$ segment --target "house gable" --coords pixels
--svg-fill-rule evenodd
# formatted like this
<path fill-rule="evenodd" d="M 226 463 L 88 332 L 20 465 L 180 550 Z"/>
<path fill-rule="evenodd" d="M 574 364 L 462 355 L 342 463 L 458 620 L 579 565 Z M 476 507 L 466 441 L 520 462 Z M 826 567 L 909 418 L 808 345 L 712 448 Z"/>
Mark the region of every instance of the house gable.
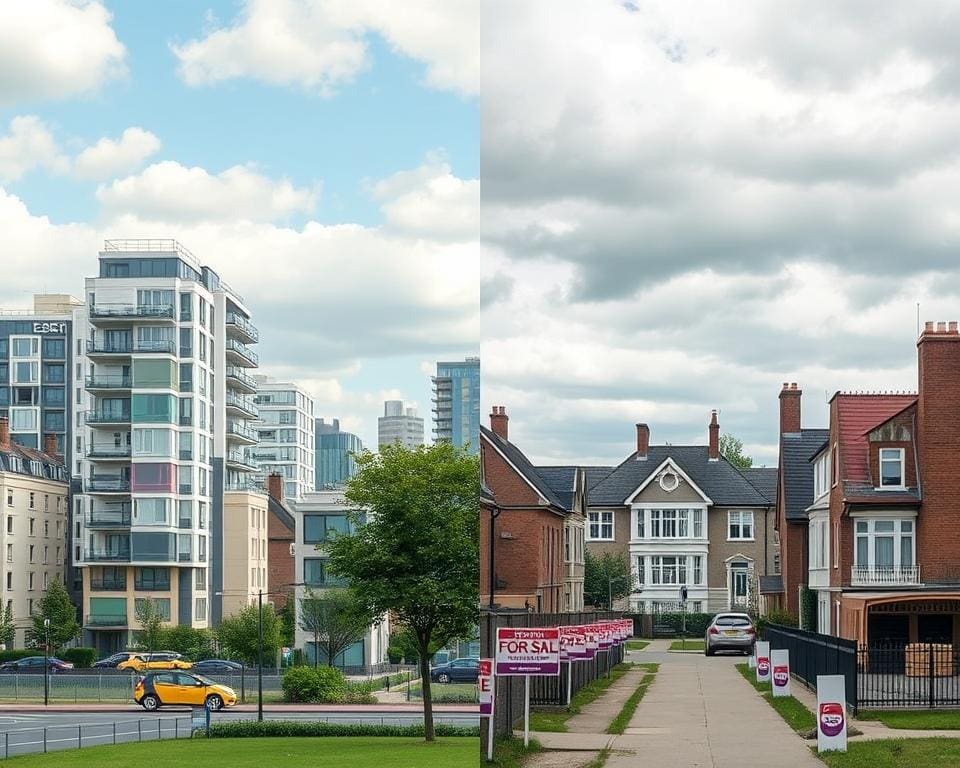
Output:
<path fill-rule="evenodd" d="M 668 457 L 647 476 L 636 490 L 625 499 L 626 504 L 650 502 L 693 502 L 712 505 L 712 501 L 674 461 Z"/>

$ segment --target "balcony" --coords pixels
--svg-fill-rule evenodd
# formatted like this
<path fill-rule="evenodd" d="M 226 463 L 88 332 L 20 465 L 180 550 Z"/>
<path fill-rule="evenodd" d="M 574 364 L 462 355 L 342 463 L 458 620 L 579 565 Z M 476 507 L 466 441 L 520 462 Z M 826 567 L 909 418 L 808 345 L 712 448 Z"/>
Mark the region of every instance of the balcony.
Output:
<path fill-rule="evenodd" d="M 913 566 L 852 566 L 851 573 L 851 586 L 887 587 L 892 586 L 915 586 L 920 584 L 920 570 L 919 565 Z"/>
<path fill-rule="evenodd" d="M 105 325 L 121 323 L 128 323 L 132 320 L 147 320 L 174 321 L 174 305 L 94 305 L 89 308 L 89 317 L 92 325 Z"/>
<path fill-rule="evenodd" d="M 91 528 L 123 528 L 130 527 L 131 523 L 131 505 L 127 504 L 112 508 L 94 509 L 88 512 L 86 518 L 86 527 Z"/>
<path fill-rule="evenodd" d="M 225 349 L 228 362 L 246 368 L 253 368 L 258 367 L 258 355 L 240 342 L 233 339 L 228 338 L 225 345 Z"/>
<path fill-rule="evenodd" d="M 126 591 L 126 585 L 127 583 L 125 578 L 115 579 L 102 579 L 92 578 L 90 582 L 90 591 L 110 591 L 121 592 Z"/>
<path fill-rule="evenodd" d="M 266 492 L 261 485 L 251 480 L 239 480 L 235 481 L 227 481 L 224 485 L 224 490 L 228 492 L 243 492 L 265 494 Z"/>
<path fill-rule="evenodd" d="M 84 561 L 90 563 L 102 562 L 106 563 L 129 562 L 131 561 L 130 549 L 118 550 L 102 550 L 94 549 L 84 551 Z"/>
<path fill-rule="evenodd" d="M 229 422 L 226 431 L 226 437 L 245 444 L 255 444 L 259 442 L 259 436 L 257 432 L 238 423 L 234 422 Z"/>
<path fill-rule="evenodd" d="M 85 626 L 96 627 L 127 627 L 127 615 L 92 614 L 86 616 Z"/>
<path fill-rule="evenodd" d="M 256 463 L 239 451 L 229 451 L 224 459 L 229 468 L 241 471 L 255 471 L 259 468 Z"/>
<path fill-rule="evenodd" d="M 259 410 L 257 406 L 251 402 L 227 390 L 225 401 L 227 413 L 231 415 L 255 419 L 259 417 Z"/>
<path fill-rule="evenodd" d="M 125 342 L 125 343 L 108 342 L 101 340 L 87 340 L 87 355 L 93 358 L 126 358 L 135 353 L 145 353 L 174 354 L 176 347 L 174 340 Z"/>
<path fill-rule="evenodd" d="M 130 480 L 117 477 L 102 477 L 100 478 L 90 478 L 83 481 L 84 492 L 94 494 L 130 494 Z"/>
<path fill-rule="evenodd" d="M 115 375 L 108 375 L 90 376 L 86 377 L 86 386 L 87 390 L 95 392 L 99 390 L 107 390 L 114 392 L 121 390 L 129 390 L 132 385 L 132 380 L 129 375 L 125 376 L 119 374 Z"/>
<path fill-rule="evenodd" d="M 85 423 L 89 425 L 111 426 L 115 426 L 127 424 L 131 423 L 131 415 L 129 411 L 87 411 L 85 418 Z"/>
<path fill-rule="evenodd" d="M 257 385 L 255 380 L 241 369 L 233 366 L 227 366 L 225 373 L 226 383 L 231 386 L 247 394 L 255 394 L 257 390 Z"/>
<path fill-rule="evenodd" d="M 225 319 L 225 326 L 227 334 L 235 336 L 245 343 L 255 343 L 259 341 L 259 334 L 258 329 L 242 316 L 233 312 L 227 312 Z"/>
<path fill-rule="evenodd" d="M 128 445 L 117 446 L 112 444 L 94 445 L 88 446 L 85 453 L 87 458 L 95 460 L 127 460 L 131 455 L 131 447 Z"/>

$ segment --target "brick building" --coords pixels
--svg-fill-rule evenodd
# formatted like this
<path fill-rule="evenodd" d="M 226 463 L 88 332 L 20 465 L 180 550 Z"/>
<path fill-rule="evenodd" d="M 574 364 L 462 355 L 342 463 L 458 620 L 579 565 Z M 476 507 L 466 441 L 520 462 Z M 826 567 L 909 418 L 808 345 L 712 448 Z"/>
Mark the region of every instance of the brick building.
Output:
<path fill-rule="evenodd" d="M 294 548 L 296 527 L 294 515 L 284 498 L 284 478 L 279 474 L 271 474 L 267 476 L 268 502 L 268 522 L 267 529 L 268 551 L 268 575 L 267 582 L 272 601 L 278 609 L 282 608 L 292 596 L 293 585 L 296 581 Z"/>

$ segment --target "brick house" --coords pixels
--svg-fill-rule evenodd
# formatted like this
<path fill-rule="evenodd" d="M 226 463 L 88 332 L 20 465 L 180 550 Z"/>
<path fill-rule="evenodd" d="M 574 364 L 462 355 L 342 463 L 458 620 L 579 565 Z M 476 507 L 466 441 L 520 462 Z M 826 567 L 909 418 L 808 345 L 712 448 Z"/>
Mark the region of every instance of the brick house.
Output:
<path fill-rule="evenodd" d="M 647 612 L 677 609 L 680 585 L 688 586 L 689 611 L 713 611 L 737 607 L 763 610 L 760 579 L 774 573 L 774 501 L 771 492 L 777 470 L 759 467 L 747 476 L 719 454 L 719 424 L 715 411 L 708 426 L 708 445 L 651 445 L 649 425 L 638 423 L 636 450 L 599 480 L 590 482 L 587 494 L 587 548 L 592 554 L 619 553 L 628 557 L 635 579 L 629 602 L 629 610 Z"/>
<path fill-rule="evenodd" d="M 813 501 L 808 508 L 808 586 L 817 593 L 817 631 L 854 639 L 866 644 L 900 644 L 931 641 L 953 643 L 960 633 L 960 533 L 956 521 L 960 490 L 956 469 L 958 429 L 960 425 L 960 336 L 956 323 L 928 323 L 918 341 L 918 394 L 836 393 L 830 401 L 829 437 L 811 458 L 814 481 Z"/>
<path fill-rule="evenodd" d="M 282 608 L 293 595 L 293 585 L 297 580 L 295 576 L 295 559 L 293 547 L 296 527 L 294 515 L 284 498 L 284 478 L 278 474 L 270 474 L 267 479 L 268 499 L 267 532 L 268 566 L 267 587 L 271 595 L 271 600 L 278 609 Z"/>
<path fill-rule="evenodd" d="M 583 514 L 586 481 L 580 468 L 552 467 L 540 469 L 534 466 L 520 449 L 508 440 L 508 417 L 503 406 L 494 406 L 489 429 L 481 426 L 481 460 L 483 484 L 487 490 L 482 495 L 480 509 L 480 595 L 483 602 L 493 599 L 500 608 L 526 609 L 538 612 L 558 612 L 582 606 Z M 493 532 L 494 585 L 490 586 L 491 528 Z M 497 515 L 491 527 L 490 517 L 495 511 Z"/>

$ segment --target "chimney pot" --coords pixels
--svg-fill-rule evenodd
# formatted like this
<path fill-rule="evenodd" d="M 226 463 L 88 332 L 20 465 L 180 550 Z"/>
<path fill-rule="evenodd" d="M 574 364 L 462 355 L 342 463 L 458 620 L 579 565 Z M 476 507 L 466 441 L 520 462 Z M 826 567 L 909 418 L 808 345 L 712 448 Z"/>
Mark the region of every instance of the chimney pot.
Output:
<path fill-rule="evenodd" d="M 636 425 L 637 437 L 637 456 L 638 460 L 646 460 L 648 455 L 650 431 L 649 426 L 645 423 L 639 423 Z"/>
<path fill-rule="evenodd" d="M 946 331 L 946 323 L 943 321 L 939 321 L 937 324 L 937 332 L 940 333 L 945 333 Z"/>
<path fill-rule="evenodd" d="M 44 452 L 49 456 L 53 458 L 59 457 L 59 454 L 56 435 L 51 433 L 46 433 L 44 436 Z"/>
<path fill-rule="evenodd" d="M 507 416 L 505 406 L 493 406 L 490 415 L 490 427 L 493 432 L 505 441 L 508 441 L 508 425 L 509 417 Z"/>
<path fill-rule="evenodd" d="M 10 449 L 10 439 L 9 422 L 8 417 L 2 416 L 0 419 L 0 450 Z"/>
<path fill-rule="evenodd" d="M 926 321 L 925 324 L 925 329 L 924 327 L 925 332 L 933 332 L 934 330 L 934 323 L 931 321 Z"/>
<path fill-rule="evenodd" d="M 714 409 L 711 414 L 711 421 L 708 429 L 709 435 L 708 457 L 711 461 L 715 461 L 719 459 L 719 426 L 717 416 L 717 411 Z"/>
<path fill-rule="evenodd" d="M 958 321 L 949 321 L 948 325 L 948 329 L 950 333 L 958 333 Z"/>
<path fill-rule="evenodd" d="M 801 431 L 801 402 L 802 390 L 794 383 L 790 385 L 784 384 L 784 388 L 779 397 L 780 401 L 780 433 L 796 433 Z"/>

